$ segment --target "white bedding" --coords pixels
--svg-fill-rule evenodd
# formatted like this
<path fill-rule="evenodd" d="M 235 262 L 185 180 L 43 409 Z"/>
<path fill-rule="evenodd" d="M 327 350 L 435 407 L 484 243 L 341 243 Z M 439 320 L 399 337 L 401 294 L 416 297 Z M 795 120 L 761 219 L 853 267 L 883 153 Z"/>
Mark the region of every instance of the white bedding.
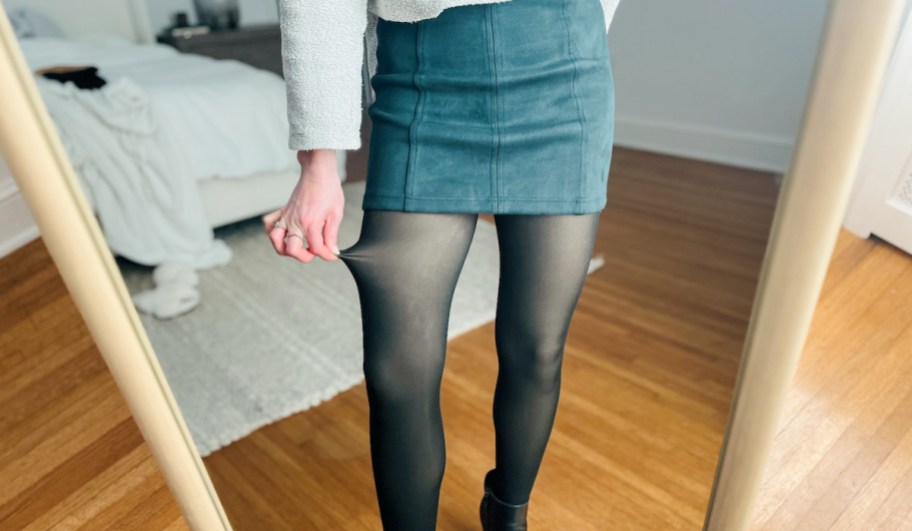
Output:
<path fill-rule="evenodd" d="M 173 136 L 163 131 L 154 108 L 142 88 L 128 77 L 119 77 L 99 90 L 80 90 L 72 83 L 63 84 L 37 76 L 35 82 L 87 198 L 97 214 L 108 245 L 113 253 L 145 265 L 176 263 L 202 269 L 223 265 L 231 259 L 231 251 L 222 240 L 217 240 L 203 211 L 198 183 L 186 177 L 188 165 L 182 147 L 176 144 Z"/>
<path fill-rule="evenodd" d="M 203 212 L 198 180 L 247 176 L 255 173 L 289 171 L 297 165 L 294 152 L 288 149 L 284 83 L 279 76 L 235 61 L 223 61 L 179 52 L 164 45 L 137 45 L 118 38 L 95 37 L 90 42 L 44 38 L 19 41 L 31 70 L 52 65 L 93 65 L 108 83 L 99 90 L 78 89 L 73 83 L 61 83 L 38 76 L 34 79 L 90 203 L 95 209 L 112 252 L 144 265 L 176 263 L 204 269 L 228 263 L 232 251 L 217 238 Z"/>
<path fill-rule="evenodd" d="M 77 40 L 46 38 L 20 40 L 20 46 L 31 69 L 64 64 L 86 64 L 98 67 L 98 74 L 110 83 L 121 77 L 128 77 L 143 89 L 179 145 L 186 147 L 189 176 L 192 180 L 240 177 L 267 171 L 280 171 L 296 167 L 295 153 L 287 148 L 288 128 L 284 81 L 276 74 L 235 61 L 214 59 L 193 54 L 183 54 L 165 44 L 135 44 L 117 37 L 95 37 Z"/>

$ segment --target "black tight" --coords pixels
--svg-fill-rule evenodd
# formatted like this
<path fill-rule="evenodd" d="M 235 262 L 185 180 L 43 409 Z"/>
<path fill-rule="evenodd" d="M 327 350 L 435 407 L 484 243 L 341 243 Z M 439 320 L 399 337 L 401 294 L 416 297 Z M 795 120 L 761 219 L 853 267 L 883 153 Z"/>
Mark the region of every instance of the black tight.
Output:
<path fill-rule="evenodd" d="M 439 405 L 439 394 L 445 358 L 447 327 L 454 289 L 473 237 L 478 215 L 469 213 L 435 213 L 365 210 L 359 241 L 339 254 L 355 278 L 360 297 L 364 338 L 364 369 L 370 412 L 370 433 L 372 464 L 383 528 L 389 531 L 433 531 L 436 527 L 439 493 L 446 462 L 443 426 Z M 500 272 L 495 331 L 499 370 L 493 405 L 496 447 L 496 497 L 516 505 L 528 501 L 552 429 L 559 396 L 562 358 L 567 331 L 586 277 L 599 219 L 598 213 L 577 215 L 496 214 L 495 218 L 500 252 Z"/>

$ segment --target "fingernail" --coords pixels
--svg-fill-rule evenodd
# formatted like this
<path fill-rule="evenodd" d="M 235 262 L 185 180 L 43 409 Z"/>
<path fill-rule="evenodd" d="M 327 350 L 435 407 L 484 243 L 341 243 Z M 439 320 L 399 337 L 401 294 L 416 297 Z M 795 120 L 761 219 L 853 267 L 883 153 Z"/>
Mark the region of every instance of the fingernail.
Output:
<path fill-rule="evenodd" d="M 339 256 L 340 252 L 339 248 L 335 245 L 333 245 L 332 248 L 333 253 Z"/>

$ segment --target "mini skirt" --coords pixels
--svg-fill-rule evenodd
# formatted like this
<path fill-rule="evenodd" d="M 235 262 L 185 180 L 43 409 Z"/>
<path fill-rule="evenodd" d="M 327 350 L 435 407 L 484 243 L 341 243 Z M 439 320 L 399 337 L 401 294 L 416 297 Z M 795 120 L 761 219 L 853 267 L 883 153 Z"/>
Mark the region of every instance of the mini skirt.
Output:
<path fill-rule="evenodd" d="M 372 126 L 362 209 L 438 212 L 554 214 L 581 214 L 601 211 L 605 207 L 614 133 L 614 87 L 601 0 L 510 0 L 502 3 L 465 5 L 444 9 L 437 17 L 414 22 L 377 21 L 377 69 L 370 82 L 376 96 L 368 111 Z"/>

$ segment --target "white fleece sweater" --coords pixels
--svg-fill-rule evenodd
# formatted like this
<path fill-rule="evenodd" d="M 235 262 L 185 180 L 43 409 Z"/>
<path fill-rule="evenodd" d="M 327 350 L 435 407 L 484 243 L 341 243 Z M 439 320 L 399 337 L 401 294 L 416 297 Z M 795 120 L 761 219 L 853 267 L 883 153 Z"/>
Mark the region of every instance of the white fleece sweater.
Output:
<path fill-rule="evenodd" d="M 361 147 L 360 133 L 363 109 L 362 102 L 369 106 L 374 96 L 369 82 L 376 71 L 376 25 L 378 17 L 391 21 L 412 22 L 435 17 L 446 8 L 465 5 L 501 3 L 507 0 L 279 0 L 279 13 L 289 126 L 289 148 L 296 150 L 327 148 L 355 150 Z M 601 0 L 607 33 L 619 0 Z"/>

